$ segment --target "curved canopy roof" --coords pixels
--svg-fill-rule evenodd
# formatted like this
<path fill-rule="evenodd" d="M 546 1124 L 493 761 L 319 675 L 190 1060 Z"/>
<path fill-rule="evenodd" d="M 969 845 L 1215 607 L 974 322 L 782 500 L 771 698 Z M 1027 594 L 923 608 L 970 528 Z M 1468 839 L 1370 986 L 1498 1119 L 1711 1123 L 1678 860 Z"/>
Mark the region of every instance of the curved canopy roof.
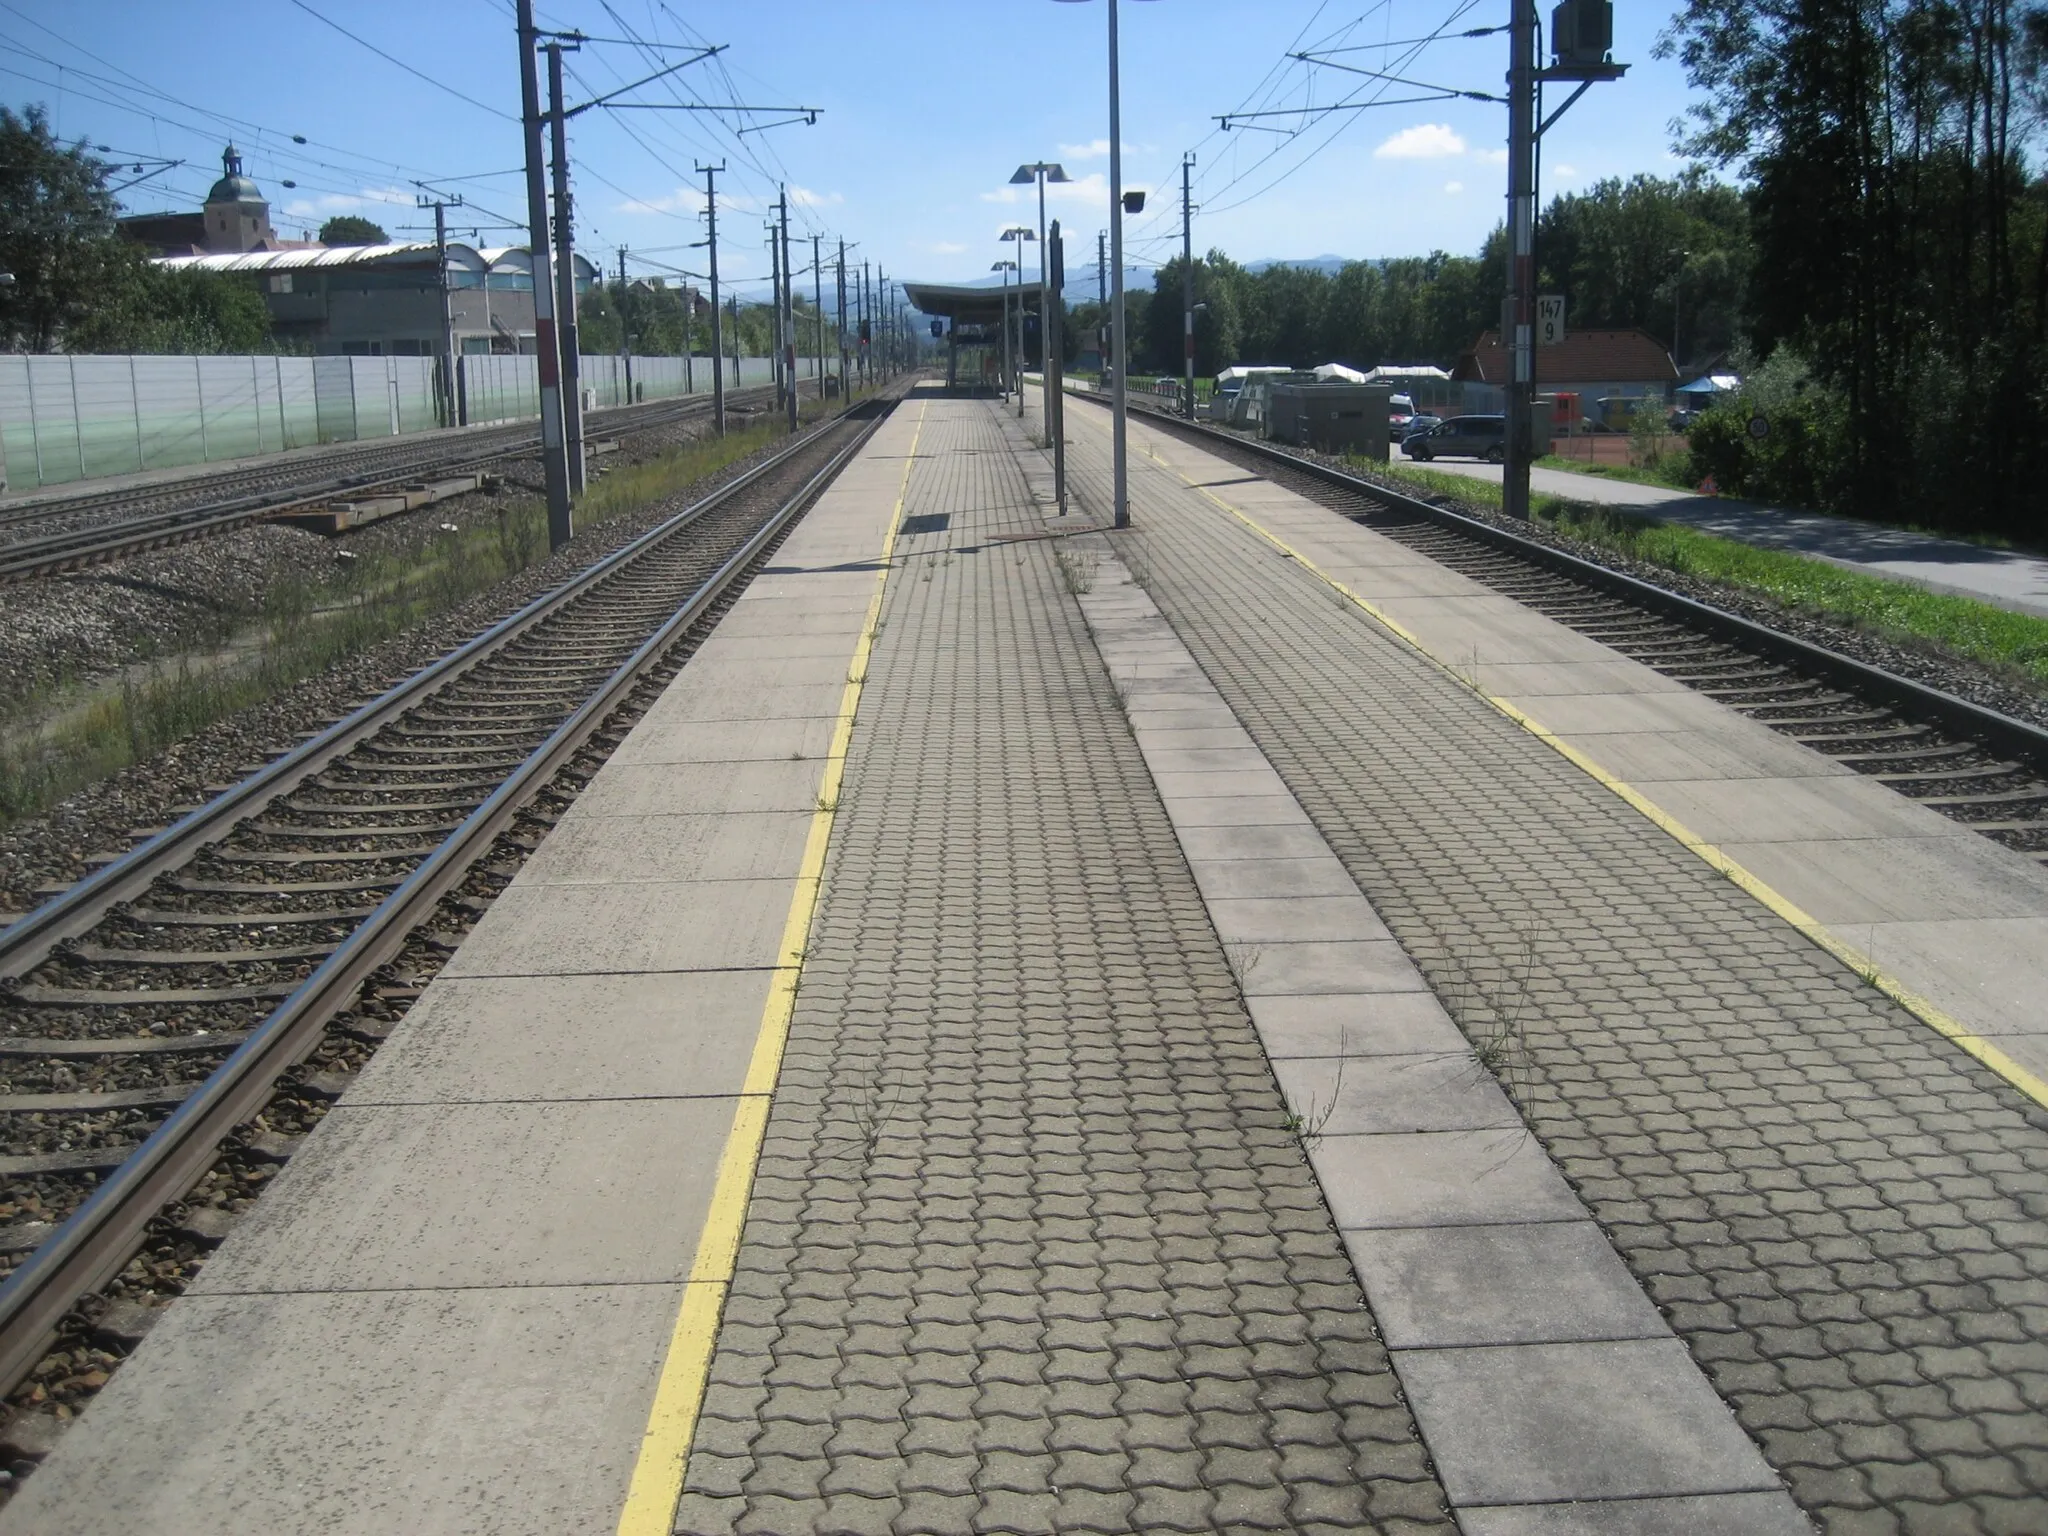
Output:
<path fill-rule="evenodd" d="M 436 248 L 432 242 L 397 242 L 362 246 L 304 246 L 279 250 L 162 258 L 155 265 L 186 270 L 257 273 L 370 266 L 401 267 L 432 266 Z M 478 248 L 454 240 L 447 244 L 448 270 L 468 273 L 529 274 L 531 269 L 530 255 L 525 247 Z M 597 268 L 579 254 L 576 258 L 579 278 L 589 282 L 598 279 Z"/>
<path fill-rule="evenodd" d="M 953 324 L 990 325 L 1002 323 L 1006 292 L 1002 285 L 949 285 L 904 281 L 902 286 L 905 297 L 920 313 L 948 318 Z M 1035 279 L 1021 284 L 1011 283 L 1007 290 L 1009 301 L 1014 304 L 1020 291 L 1031 304 L 1037 304 L 1040 284 Z"/>

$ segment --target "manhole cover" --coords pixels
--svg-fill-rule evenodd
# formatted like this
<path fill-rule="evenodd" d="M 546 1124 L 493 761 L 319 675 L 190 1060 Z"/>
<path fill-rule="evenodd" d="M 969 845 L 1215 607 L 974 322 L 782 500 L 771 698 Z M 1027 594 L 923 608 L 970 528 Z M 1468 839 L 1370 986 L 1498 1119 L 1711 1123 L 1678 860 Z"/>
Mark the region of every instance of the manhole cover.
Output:
<path fill-rule="evenodd" d="M 951 513 L 934 513 L 917 515 L 905 518 L 901 527 L 901 532 L 907 535 L 946 532 L 950 524 Z"/>

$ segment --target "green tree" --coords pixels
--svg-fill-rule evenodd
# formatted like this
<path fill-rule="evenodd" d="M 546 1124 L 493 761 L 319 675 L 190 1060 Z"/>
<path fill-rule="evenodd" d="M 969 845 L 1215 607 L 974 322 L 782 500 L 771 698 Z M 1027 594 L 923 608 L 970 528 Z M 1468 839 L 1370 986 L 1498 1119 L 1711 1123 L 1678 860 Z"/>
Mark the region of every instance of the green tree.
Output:
<path fill-rule="evenodd" d="M 1544 289 L 1565 295 L 1570 324 L 1589 328 L 1641 328 L 1687 355 L 1703 357 L 1729 349 L 1737 339 L 1749 268 L 1749 215 L 1743 192 L 1696 169 L 1673 181 L 1644 175 L 1601 181 L 1586 192 L 1555 197 L 1539 219 L 1537 248 Z"/>
<path fill-rule="evenodd" d="M 132 245 L 123 253 L 127 263 L 104 288 L 90 312 L 65 333 L 66 350 L 81 352 L 163 354 L 244 354 L 267 350 L 271 344 L 271 316 L 261 296 L 248 280 L 235 275 L 157 266 Z"/>
<path fill-rule="evenodd" d="M 1703 99 L 1692 111 L 1689 148 L 1748 177 L 1753 252 L 1745 311 L 1753 342 L 1765 356 L 1789 346 L 1811 365 L 1815 388 L 1833 402 L 1813 418 L 1841 425 L 1817 437 L 1812 451 L 1833 456 L 1819 482 L 1828 505 L 1866 515 L 2048 536 L 2048 491 L 2038 470 L 2039 444 L 2048 437 L 2048 253 L 2042 244 L 2046 186 L 2022 157 L 2048 60 L 2048 11 L 2039 0 L 1687 0 L 1659 47 L 1680 59 Z"/>
<path fill-rule="evenodd" d="M 31 104 L 20 115 L 0 106 L 0 268 L 14 274 L 14 286 L 0 291 L 0 334 L 11 349 L 46 352 L 57 346 L 67 330 L 91 312 L 97 301 L 133 271 L 129 248 L 115 233 L 115 203 L 105 186 L 104 167 L 81 143 L 63 147 L 51 133 L 44 107 Z"/>
<path fill-rule="evenodd" d="M 319 229 L 318 238 L 321 244 L 333 246 L 356 246 L 388 244 L 390 238 L 382 227 L 369 219 L 354 215 L 336 215 L 325 221 Z"/>

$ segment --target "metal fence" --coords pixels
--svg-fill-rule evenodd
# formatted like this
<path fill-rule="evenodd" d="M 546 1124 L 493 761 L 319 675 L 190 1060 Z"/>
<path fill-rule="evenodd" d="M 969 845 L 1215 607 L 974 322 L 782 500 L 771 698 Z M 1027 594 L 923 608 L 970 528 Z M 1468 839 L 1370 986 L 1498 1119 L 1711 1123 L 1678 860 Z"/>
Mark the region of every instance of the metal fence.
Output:
<path fill-rule="evenodd" d="M 161 356 L 0 354 L 0 489 L 14 492 L 141 471 L 244 458 L 322 444 L 363 440 L 433 429 L 439 424 L 434 358 L 403 356 Z M 711 359 L 668 357 L 582 357 L 582 385 L 595 407 L 625 404 L 629 360 L 634 395 L 642 401 L 680 396 L 687 380 L 697 394 L 712 391 Z M 469 424 L 532 419 L 539 415 L 537 365 L 534 356 L 462 356 L 461 387 Z M 746 358 L 740 364 L 742 386 L 766 384 L 773 375 L 769 358 Z M 798 359 L 799 380 L 814 379 L 815 359 Z"/>

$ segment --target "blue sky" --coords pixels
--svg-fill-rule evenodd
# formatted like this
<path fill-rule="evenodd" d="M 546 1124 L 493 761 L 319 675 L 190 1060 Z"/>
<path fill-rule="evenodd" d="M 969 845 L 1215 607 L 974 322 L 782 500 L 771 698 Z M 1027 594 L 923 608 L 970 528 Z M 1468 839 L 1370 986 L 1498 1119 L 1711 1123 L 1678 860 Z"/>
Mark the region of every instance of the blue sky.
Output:
<path fill-rule="evenodd" d="M 961 281 L 986 275 L 1002 225 L 1036 216 L 1006 180 L 1020 160 L 1059 159 L 1076 179 L 1048 208 L 1074 232 L 1074 278 L 1093 265 L 1094 232 L 1107 223 L 1105 0 L 782 0 L 750 4 L 628 0 L 543 0 L 541 23 L 599 37 L 727 44 L 725 53 L 676 75 L 681 98 L 653 85 L 626 99 L 818 108 L 819 122 L 735 136 L 733 126 L 784 117 L 596 109 L 577 118 L 572 135 L 581 248 L 613 265 L 619 244 L 630 247 L 629 270 L 702 269 L 699 160 L 721 160 L 721 273 L 757 285 L 767 267 L 761 227 L 778 184 L 790 185 L 801 233 L 844 239 L 895 276 Z M 522 219 L 517 67 L 508 0 L 0 0 L 0 100 L 47 102 L 62 131 L 125 154 L 189 162 L 126 195 L 133 210 L 196 207 L 217 171 L 221 142 L 233 135 L 289 237 L 336 212 L 363 212 L 391 229 L 426 222 L 411 205 L 420 180 L 468 195 L 471 220 Z M 1339 60 L 1461 90 L 1500 91 L 1506 39 L 1454 35 L 1505 21 L 1507 0 L 1126 0 L 1122 7 L 1125 182 L 1154 190 L 1150 207 L 1129 226 L 1132 265 L 1160 261 L 1178 250 L 1178 167 L 1183 151 L 1196 152 L 1196 244 L 1245 259 L 1473 252 L 1502 209 L 1502 108 L 1465 99 L 1324 116 L 1298 135 L 1216 128 L 1216 113 L 1327 104 L 1373 88 L 1361 78 L 1288 60 L 1289 51 L 1347 48 Z M 1672 7 L 1619 0 L 1615 56 L 1634 66 L 1624 82 L 1592 90 L 1545 141 L 1545 195 L 1609 175 L 1676 170 L 1668 125 L 1688 100 L 1681 74 L 1649 55 Z M 592 44 L 571 58 L 574 101 L 623 85 L 657 67 L 634 45 Z M 483 229 L 483 243 L 514 243 L 523 233 Z M 401 62 L 392 62 L 322 21 L 324 17 Z M 1404 41 L 1448 33 L 1417 51 Z"/>

